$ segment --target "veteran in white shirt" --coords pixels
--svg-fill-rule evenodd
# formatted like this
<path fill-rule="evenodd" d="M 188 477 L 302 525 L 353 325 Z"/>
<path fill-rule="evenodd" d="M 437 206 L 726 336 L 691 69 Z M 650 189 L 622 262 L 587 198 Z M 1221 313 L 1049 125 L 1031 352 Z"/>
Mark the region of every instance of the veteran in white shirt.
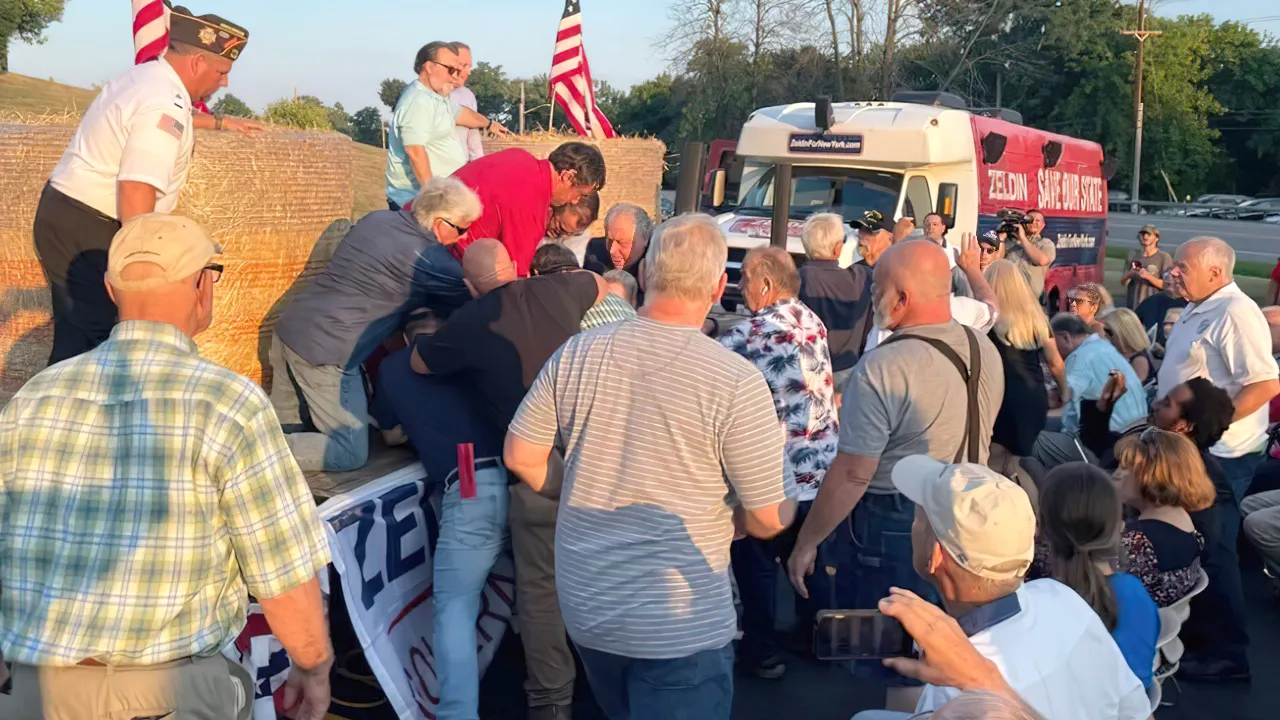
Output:
<path fill-rule="evenodd" d="M 1257 304 L 1242 292 L 1233 279 L 1235 252 L 1222 239 L 1199 236 L 1179 246 L 1170 274 L 1189 303 L 1168 335 L 1165 358 L 1158 374 L 1158 397 L 1163 397 L 1178 385 L 1194 377 L 1203 377 L 1230 393 L 1236 408 L 1230 426 L 1219 442 L 1211 448 L 1229 481 L 1237 504 L 1241 501 L 1258 464 L 1262 461 L 1267 439 L 1268 402 L 1280 392 L 1280 373 L 1271 351 L 1271 335 L 1266 319 Z"/>
<path fill-rule="evenodd" d="M 117 311 L 104 286 L 108 246 L 122 223 L 139 214 L 173 211 L 189 173 L 194 143 L 194 128 L 252 131 L 262 129 L 258 122 L 193 113 L 193 103 L 204 102 L 227 83 L 228 74 L 247 44 L 247 31 L 215 15 L 194 16 L 180 6 L 170 12 L 170 45 L 162 58 L 135 66 L 109 81 L 88 109 L 42 194 L 33 225 L 35 248 L 51 289 L 54 330 L 53 364 L 94 348 L 107 338 L 116 321 Z"/>

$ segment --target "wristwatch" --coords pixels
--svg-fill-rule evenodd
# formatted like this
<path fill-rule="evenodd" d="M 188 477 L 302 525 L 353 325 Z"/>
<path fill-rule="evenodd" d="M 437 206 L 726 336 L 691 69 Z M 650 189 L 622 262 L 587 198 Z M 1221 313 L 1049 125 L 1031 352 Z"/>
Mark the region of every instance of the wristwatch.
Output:
<path fill-rule="evenodd" d="M 488 120 L 488 125 L 486 125 L 485 130 L 487 131 L 492 127 L 493 123 L 494 122 L 492 118 L 487 118 Z"/>

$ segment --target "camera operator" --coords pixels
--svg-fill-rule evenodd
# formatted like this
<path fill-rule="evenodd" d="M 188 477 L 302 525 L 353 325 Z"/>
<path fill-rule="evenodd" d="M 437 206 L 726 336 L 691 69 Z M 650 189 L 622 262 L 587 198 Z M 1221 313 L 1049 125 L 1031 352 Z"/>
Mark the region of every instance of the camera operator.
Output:
<path fill-rule="evenodd" d="M 1005 258 L 1026 269 L 1034 294 L 1043 301 L 1046 271 L 1056 258 L 1056 247 L 1052 240 L 1041 236 L 1046 224 L 1044 214 L 1037 210 L 1032 210 L 1025 215 L 1021 222 L 1016 223 L 1016 235 L 1010 238 L 1013 242 L 1005 242 Z"/>

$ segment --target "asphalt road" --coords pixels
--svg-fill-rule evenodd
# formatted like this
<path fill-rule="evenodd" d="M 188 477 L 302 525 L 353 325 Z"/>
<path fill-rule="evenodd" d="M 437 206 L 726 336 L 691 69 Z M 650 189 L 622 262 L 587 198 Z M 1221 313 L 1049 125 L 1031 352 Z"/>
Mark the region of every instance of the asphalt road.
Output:
<path fill-rule="evenodd" d="M 1108 243 L 1115 247 L 1133 248 L 1138 246 L 1137 232 L 1143 225 L 1152 224 L 1160 230 L 1162 248 L 1170 252 L 1180 244 L 1194 237 L 1207 235 L 1223 238 L 1236 250 L 1238 259 L 1268 263 L 1275 263 L 1280 254 L 1280 224 L 1263 222 L 1191 218 L 1168 215 L 1136 215 L 1129 213 L 1111 212 L 1108 219 Z"/>

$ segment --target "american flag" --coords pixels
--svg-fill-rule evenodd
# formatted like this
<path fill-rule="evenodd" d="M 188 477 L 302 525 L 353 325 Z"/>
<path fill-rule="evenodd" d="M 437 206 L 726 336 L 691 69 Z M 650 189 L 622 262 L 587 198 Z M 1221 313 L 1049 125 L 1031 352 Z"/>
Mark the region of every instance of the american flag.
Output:
<path fill-rule="evenodd" d="M 169 39 L 170 7 L 162 0 L 132 0 L 133 34 L 135 53 L 135 64 L 141 64 L 162 56 L 167 50 Z M 194 102 L 193 107 L 200 112 L 209 113 L 207 106 L 201 102 Z"/>
<path fill-rule="evenodd" d="M 134 46 L 135 50 L 135 64 L 139 64 L 155 59 L 163 54 L 168 47 L 169 9 L 161 0 L 132 0 Z"/>
<path fill-rule="evenodd" d="M 565 111 L 571 124 L 580 135 L 601 139 L 617 137 L 613 127 L 608 119 L 595 103 L 593 86 L 582 37 L 580 0 L 566 0 L 566 6 L 558 29 L 552 67 L 550 75 L 550 91 L 555 103 Z"/>

